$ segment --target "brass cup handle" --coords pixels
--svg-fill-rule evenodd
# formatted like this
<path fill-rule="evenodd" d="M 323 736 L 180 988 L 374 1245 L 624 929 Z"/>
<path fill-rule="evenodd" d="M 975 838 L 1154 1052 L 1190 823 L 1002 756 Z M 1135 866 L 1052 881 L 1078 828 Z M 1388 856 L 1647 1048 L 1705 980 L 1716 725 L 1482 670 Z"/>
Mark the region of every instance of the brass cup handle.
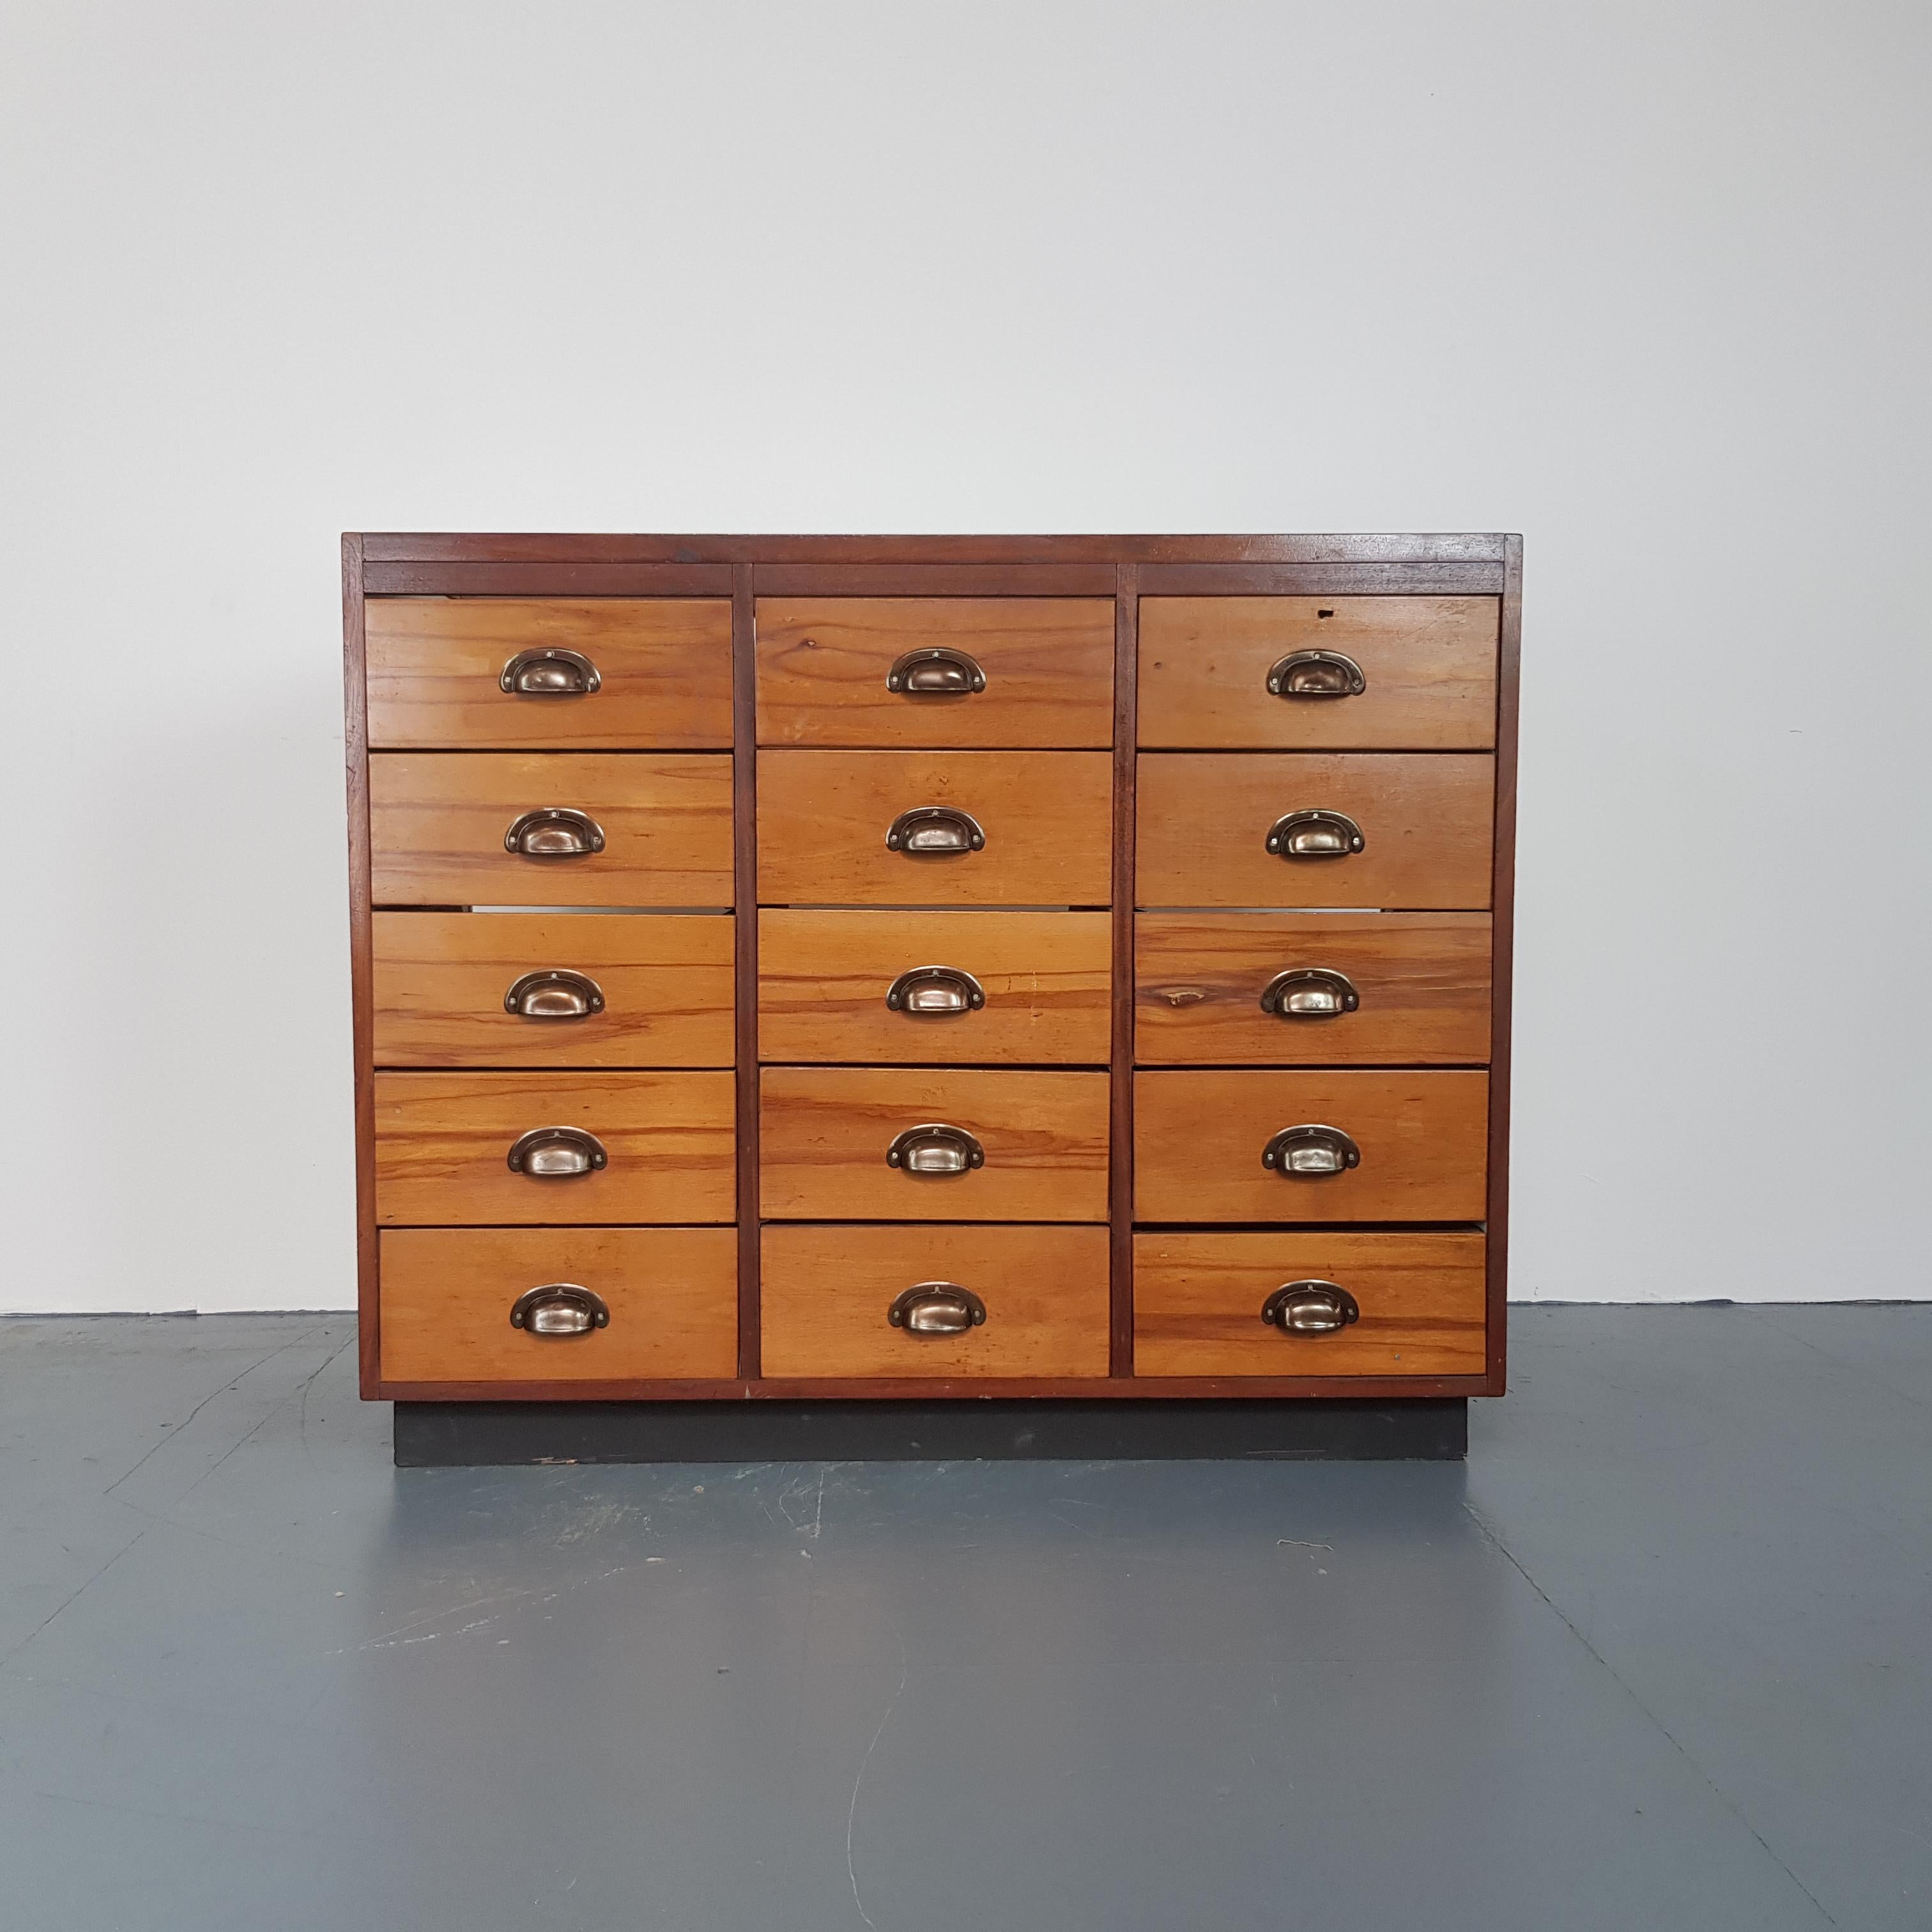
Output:
<path fill-rule="evenodd" d="M 540 698 L 566 698 L 593 694 L 601 688 L 601 676 L 595 664 L 584 656 L 569 650 L 547 646 L 526 650 L 512 657 L 503 666 L 499 680 L 502 691 L 515 695 Z"/>
<path fill-rule="evenodd" d="M 1269 1295 L 1262 1306 L 1261 1319 L 1286 1334 L 1319 1335 L 1335 1333 L 1359 1320 L 1360 1310 L 1354 1298 L 1346 1289 L 1324 1280 L 1304 1280 L 1283 1284 Z"/>
<path fill-rule="evenodd" d="M 889 1145 L 885 1158 L 888 1165 L 910 1175 L 947 1175 L 966 1173 L 985 1165 L 983 1144 L 969 1130 L 946 1124 L 932 1123 L 909 1127 L 896 1136 Z"/>
<path fill-rule="evenodd" d="M 537 1179 L 570 1179 L 584 1177 L 608 1166 L 608 1151 L 594 1134 L 569 1125 L 536 1128 L 521 1136 L 509 1149 L 506 1160 L 509 1170 Z"/>
<path fill-rule="evenodd" d="M 1358 992 L 1346 974 L 1323 967 L 1287 970 L 1275 976 L 1262 991 L 1259 1003 L 1262 1010 L 1286 1019 L 1317 1019 L 1340 1016 L 1357 1010 L 1360 1003 Z"/>
<path fill-rule="evenodd" d="M 528 1018 L 544 1022 L 581 1020 L 604 1011 L 606 1002 L 604 994 L 596 982 L 585 974 L 567 969 L 533 971 L 521 976 L 507 989 L 503 1002 L 505 1011 Z"/>
<path fill-rule="evenodd" d="M 943 1017 L 961 1015 L 984 1007 L 986 995 L 976 977 L 963 970 L 944 965 L 930 965 L 910 969 L 896 977 L 885 995 L 888 1009 L 915 1017 Z"/>
<path fill-rule="evenodd" d="M 610 1325 L 609 1306 L 594 1292 L 578 1284 L 560 1282 L 536 1286 L 526 1292 L 513 1304 L 509 1318 L 511 1324 L 535 1337 L 566 1339 L 588 1334 Z"/>
<path fill-rule="evenodd" d="M 1316 1178 L 1341 1174 L 1360 1165 L 1360 1148 L 1348 1134 L 1339 1128 L 1310 1123 L 1282 1129 L 1269 1140 L 1262 1155 L 1262 1165 L 1288 1178 Z"/>
<path fill-rule="evenodd" d="M 504 844 L 507 851 L 538 860 L 570 859 L 603 851 L 606 838 L 601 826 L 584 811 L 568 808 L 543 808 L 524 812 L 512 823 L 505 834 Z"/>
<path fill-rule="evenodd" d="M 931 1280 L 907 1288 L 892 1302 L 887 1312 L 888 1324 L 915 1336 L 956 1336 L 986 1322 L 987 1312 L 983 1301 L 974 1292 L 956 1283 Z"/>
<path fill-rule="evenodd" d="M 979 663 L 967 652 L 953 647 L 940 646 L 913 650 L 899 657 L 889 670 L 886 681 L 888 691 L 913 697 L 951 697 L 970 695 L 985 690 L 987 676 Z"/>
<path fill-rule="evenodd" d="M 1366 679 L 1359 664 L 1343 652 L 1310 648 L 1292 652 L 1276 662 L 1267 675 L 1267 688 L 1270 694 L 1287 699 L 1331 699 L 1362 694 L 1366 689 Z"/>
<path fill-rule="evenodd" d="M 946 856 L 962 855 L 983 849 L 986 842 L 984 831 L 972 814 L 950 806 L 923 806 L 903 812 L 895 818 L 885 837 L 888 849 L 914 856 Z"/>
<path fill-rule="evenodd" d="M 1286 859 L 1338 859 L 1363 851 L 1366 838 L 1358 823 L 1345 813 L 1324 808 L 1308 808 L 1291 812 L 1278 819 L 1266 836 L 1265 850 Z"/>

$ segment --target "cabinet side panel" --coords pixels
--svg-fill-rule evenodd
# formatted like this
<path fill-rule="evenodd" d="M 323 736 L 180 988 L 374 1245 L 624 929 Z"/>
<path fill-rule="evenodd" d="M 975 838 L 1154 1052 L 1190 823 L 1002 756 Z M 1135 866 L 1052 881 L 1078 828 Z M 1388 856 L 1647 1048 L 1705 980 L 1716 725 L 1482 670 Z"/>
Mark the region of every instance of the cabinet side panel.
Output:
<path fill-rule="evenodd" d="M 732 639 L 736 1042 L 738 1375 L 748 1381 L 761 1373 L 761 1319 L 759 1191 L 758 920 L 758 917 L 755 693 L 755 613 L 753 566 L 747 562 L 734 568 Z"/>
<path fill-rule="evenodd" d="M 1500 1396 L 1506 1390 L 1508 1263 L 1514 880 L 1522 544 L 1520 535 L 1504 538 L 1504 580 L 1500 621 L 1492 889 L 1492 1055 L 1488 1154 L 1487 1229 L 1487 1392 Z"/>
<path fill-rule="evenodd" d="M 358 1380 L 364 1398 L 374 1398 L 380 1382 L 379 1342 L 380 1284 L 375 1204 L 373 981 L 371 949 L 371 862 L 369 812 L 363 545 L 360 535 L 348 534 L 343 538 L 345 730 L 357 1233 Z"/>
<path fill-rule="evenodd" d="M 1138 566 L 1124 562 L 1118 567 L 1115 587 L 1114 688 L 1112 909 L 1112 926 L 1109 1221 L 1111 1237 L 1110 1376 L 1126 1378 L 1133 1374 L 1133 1306 L 1132 1303 L 1134 936 L 1135 933 L 1138 602 Z"/>

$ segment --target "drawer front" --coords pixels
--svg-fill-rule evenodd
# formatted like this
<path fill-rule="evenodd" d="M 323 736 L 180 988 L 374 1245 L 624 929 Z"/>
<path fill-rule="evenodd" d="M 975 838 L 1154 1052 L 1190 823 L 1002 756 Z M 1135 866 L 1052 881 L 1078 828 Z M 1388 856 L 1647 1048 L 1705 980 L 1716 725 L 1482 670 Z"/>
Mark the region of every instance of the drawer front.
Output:
<path fill-rule="evenodd" d="M 1110 1052 L 1111 921 L 1106 913 L 885 912 L 767 909 L 760 913 L 759 1039 L 760 1057 L 770 1060 L 866 1064 L 1106 1064 Z M 920 969 L 937 967 L 949 976 L 922 982 Z"/>
<path fill-rule="evenodd" d="M 1106 905 L 1111 898 L 1112 756 L 1103 752 L 928 752 L 776 751 L 758 754 L 759 896 L 764 903 L 885 905 Z"/>
<path fill-rule="evenodd" d="M 424 1068 L 728 1066 L 734 1063 L 734 920 L 730 916 L 377 913 L 373 916 L 374 1047 L 377 1066 Z"/>
<path fill-rule="evenodd" d="M 728 1378 L 736 1372 L 736 1232 L 728 1228 L 398 1228 L 380 1235 L 380 1366 L 389 1383 L 524 1382 L 592 1383 L 628 1378 Z M 559 1296 L 525 1302 L 533 1290 L 566 1285 L 589 1291 L 608 1318 L 597 1326 L 597 1306 Z M 550 1332 L 572 1316 L 593 1324 L 580 1333 Z"/>
<path fill-rule="evenodd" d="M 1484 1218 L 1488 1076 L 1484 1072 L 1456 1070 L 1213 1070 L 1143 1071 L 1135 1076 L 1136 1217 L 1144 1222 L 1477 1222 Z M 1300 1127 L 1328 1130 L 1280 1149 L 1276 1137 Z"/>
<path fill-rule="evenodd" d="M 1135 1237 L 1135 1370 L 1145 1376 L 1480 1375 L 1486 1370 L 1485 1238 L 1478 1232 L 1330 1234 L 1301 1232 L 1142 1233 Z M 1285 1324 L 1278 1292 L 1304 1281 L 1326 1285 L 1346 1295 L 1304 1294 Z"/>
<path fill-rule="evenodd" d="M 1104 1227 L 944 1225 L 910 1227 L 797 1226 L 766 1227 L 762 1235 L 762 1364 L 765 1376 L 781 1378 L 1105 1377 L 1108 1366 L 1108 1250 Z M 890 1313 L 912 1288 L 943 1282 L 977 1298 L 985 1318 L 956 1334 L 920 1332 L 920 1317 L 895 1325 Z"/>
<path fill-rule="evenodd" d="M 1114 608 L 1111 599 L 860 598 L 760 599 L 756 607 L 757 725 L 760 744 L 863 747 L 1104 747 L 1112 744 Z"/>
<path fill-rule="evenodd" d="M 1388 909 L 1485 910 L 1490 904 L 1494 769 L 1488 755 L 1152 753 L 1138 759 L 1137 903 L 1150 907 L 1361 907 Z M 1279 856 L 1268 848 L 1280 820 L 1306 811 L 1340 814 L 1347 822 L 1288 826 L 1283 841 L 1360 838 L 1361 849 L 1335 856 Z"/>
<path fill-rule="evenodd" d="M 1490 1058 L 1491 920 L 1482 914 L 1146 913 L 1136 915 L 1136 1055 L 1141 1063 L 1191 1064 L 1482 1064 Z"/>
<path fill-rule="evenodd" d="M 1495 745 L 1499 604 L 1494 597 L 1302 597 L 1143 598 L 1139 603 L 1139 744 L 1149 747 L 1299 749 L 1487 750 Z"/>
<path fill-rule="evenodd" d="M 727 1222 L 735 1216 L 734 1078 L 729 1070 L 655 1073 L 379 1073 L 375 1077 L 376 1214 L 382 1226 Z M 559 1127 L 593 1138 L 593 1148 L 574 1138 L 554 1148 L 525 1150 L 513 1169 L 511 1154 L 528 1134 Z"/>
<path fill-rule="evenodd" d="M 730 606 L 727 600 L 376 598 L 365 607 L 368 740 L 370 747 L 718 748 L 732 743 Z"/>
<path fill-rule="evenodd" d="M 729 906 L 733 898 L 731 760 L 722 756 L 610 754 L 390 753 L 369 759 L 374 899 L 380 905 Z M 513 835 L 521 842 L 602 848 L 534 856 L 506 845 Z M 557 808 L 584 814 L 591 824 L 530 822 L 529 814 Z"/>
<path fill-rule="evenodd" d="M 1107 1216 L 1109 1079 L 1103 1072 L 994 1070 L 769 1067 L 760 1078 L 760 1211 L 771 1219 L 905 1220 L 1105 1221 Z"/>

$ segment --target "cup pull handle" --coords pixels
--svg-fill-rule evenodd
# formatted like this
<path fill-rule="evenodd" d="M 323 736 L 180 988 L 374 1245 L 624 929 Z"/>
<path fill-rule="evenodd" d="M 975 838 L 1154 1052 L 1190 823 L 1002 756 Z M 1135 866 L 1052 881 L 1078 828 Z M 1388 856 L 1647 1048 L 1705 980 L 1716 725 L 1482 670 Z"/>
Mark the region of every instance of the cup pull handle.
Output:
<path fill-rule="evenodd" d="M 896 977 L 887 992 L 885 1001 L 890 1010 L 916 1017 L 940 1017 L 961 1015 L 984 1007 L 986 993 L 974 976 L 962 970 L 942 964 L 911 968 Z"/>
<path fill-rule="evenodd" d="M 887 1312 L 888 1324 L 915 1336 L 955 1336 L 986 1323 L 988 1311 L 978 1294 L 956 1283 L 931 1280 L 908 1288 L 893 1301 Z"/>
<path fill-rule="evenodd" d="M 504 837 L 505 848 L 509 852 L 538 860 L 569 859 L 602 852 L 606 840 L 602 827 L 586 813 L 573 808 L 544 808 L 525 812 L 511 824 Z"/>
<path fill-rule="evenodd" d="M 586 1176 L 608 1166 L 608 1150 L 594 1134 L 574 1126 L 560 1126 L 536 1128 L 521 1136 L 509 1149 L 506 1160 L 510 1171 L 538 1179 L 568 1179 Z"/>
<path fill-rule="evenodd" d="M 566 968 L 530 972 L 518 978 L 506 992 L 503 1004 L 506 1012 L 528 1018 L 544 1022 L 581 1020 L 604 1011 L 606 1001 L 598 983 L 586 974 Z"/>
<path fill-rule="evenodd" d="M 951 646 L 939 646 L 913 650 L 899 657 L 888 671 L 886 682 L 889 692 L 915 697 L 955 697 L 974 694 L 986 688 L 986 676 L 980 664 L 966 652 Z"/>
<path fill-rule="evenodd" d="M 962 855 L 983 849 L 986 842 L 984 831 L 972 814 L 950 806 L 924 806 L 907 810 L 896 817 L 885 837 L 888 849 L 914 856 L 944 856 Z"/>
<path fill-rule="evenodd" d="M 556 647 L 537 647 L 518 652 L 506 663 L 500 675 L 500 689 L 511 694 L 538 698 L 568 698 L 593 694 L 601 688 L 601 676 L 593 662 L 578 652 Z"/>
<path fill-rule="evenodd" d="M 1260 995 L 1261 1010 L 1286 1019 L 1316 1019 L 1336 1017 L 1358 1010 L 1360 998 L 1355 986 L 1345 974 L 1323 967 L 1287 970 L 1274 976 Z"/>
<path fill-rule="evenodd" d="M 610 1310 L 601 1295 L 578 1284 L 559 1282 L 534 1287 L 518 1297 L 510 1311 L 510 1324 L 537 1338 L 567 1338 L 588 1334 L 610 1325 Z"/>
<path fill-rule="evenodd" d="M 946 1124 L 933 1123 L 909 1127 L 893 1138 L 886 1153 L 886 1164 L 910 1175 L 945 1175 L 963 1174 L 985 1165 L 983 1144 L 969 1130 Z"/>
<path fill-rule="evenodd" d="M 1315 1178 L 1341 1174 L 1360 1165 L 1360 1148 L 1345 1131 L 1332 1126 L 1311 1123 L 1282 1129 L 1269 1140 L 1262 1155 L 1262 1166 L 1280 1172 L 1284 1178 Z"/>
<path fill-rule="evenodd" d="M 1286 1334 L 1321 1335 L 1337 1332 L 1360 1319 L 1360 1306 L 1352 1294 L 1336 1284 L 1321 1280 L 1304 1280 L 1282 1285 L 1265 1299 L 1261 1311 L 1262 1320 Z"/>
<path fill-rule="evenodd" d="M 1311 648 L 1290 653 L 1277 661 L 1268 673 L 1267 688 L 1271 694 L 1286 699 L 1332 699 L 1362 694 L 1366 689 L 1366 677 L 1359 664 L 1343 652 Z"/>
<path fill-rule="evenodd" d="M 1364 850 L 1366 837 L 1357 822 L 1346 814 L 1327 808 L 1309 808 L 1288 813 L 1276 820 L 1266 836 L 1266 850 L 1287 860 L 1342 858 Z"/>

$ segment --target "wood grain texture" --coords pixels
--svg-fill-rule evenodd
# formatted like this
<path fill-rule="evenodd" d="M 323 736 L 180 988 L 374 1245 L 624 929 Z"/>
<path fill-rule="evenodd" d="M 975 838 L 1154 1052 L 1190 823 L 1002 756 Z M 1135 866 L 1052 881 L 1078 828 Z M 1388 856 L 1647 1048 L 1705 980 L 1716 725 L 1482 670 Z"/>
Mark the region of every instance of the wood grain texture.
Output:
<path fill-rule="evenodd" d="M 1514 878 L 1516 814 L 1520 643 L 1523 548 L 1520 535 L 1504 537 L 1504 583 L 1502 605 L 1495 839 L 1492 855 L 1492 897 L 1495 928 L 1492 976 L 1492 1034 L 1487 1210 L 1488 1394 L 1501 1396 L 1507 1384 L 1507 1300 L 1509 1227 Z"/>
<path fill-rule="evenodd" d="M 1141 601 L 1141 744 L 1144 747 L 1217 748 L 1486 750 L 1494 744 L 1498 606 L 1495 597 L 1148 597 Z M 1286 655 L 1312 648 L 1346 653 L 1361 668 L 1366 684 L 1361 694 L 1339 698 L 1288 700 L 1268 692 L 1268 673 Z"/>
<path fill-rule="evenodd" d="M 758 735 L 760 745 L 834 747 L 943 748 L 1102 748 L 1112 742 L 1113 606 L 1106 598 L 759 598 L 757 606 Z M 914 696 L 887 690 L 886 674 L 904 652 L 938 646 L 966 652 L 986 674 L 985 689 L 958 697 Z"/>
<path fill-rule="evenodd" d="M 734 1052 L 734 917 L 725 915 L 379 912 L 374 916 L 374 1055 L 377 1066 L 406 1068 L 729 1067 Z M 524 974 L 560 968 L 586 974 L 604 995 L 604 1010 L 578 1020 L 537 1020 L 506 1010 L 505 994 Z"/>
<path fill-rule="evenodd" d="M 376 598 L 368 606 L 368 666 L 370 742 L 376 748 L 706 749 L 728 748 L 732 742 L 730 605 L 724 599 Z M 566 649 L 589 658 L 599 674 L 600 688 L 585 696 L 536 698 L 504 692 L 499 681 L 508 662 L 520 652 L 544 646 Z"/>
<path fill-rule="evenodd" d="M 736 1361 L 736 1232 L 730 1228 L 390 1228 L 380 1237 L 387 1288 L 381 1324 L 382 1370 L 388 1380 L 413 1383 L 490 1383 L 536 1379 L 594 1386 L 627 1377 L 716 1378 L 730 1375 Z M 538 1337 L 510 1325 L 510 1308 L 526 1289 L 562 1281 L 597 1293 L 610 1309 L 610 1325 L 579 1337 Z"/>
<path fill-rule="evenodd" d="M 1108 1364 L 1108 1232 L 1102 1226 L 973 1226 L 948 1223 L 919 1226 L 769 1226 L 763 1232 L 764 1361 L 768 1377 L 885 1377 L 923 1382 L 1001 1376 L 1106 1378 Z M 957 1337 L 914 1336 L 888 1324 L 888 1309 L 904 1289 L 931 1280 L 952 1282 L 977 1293 L 987 1306 L 986 1322 Z"/>
<path fill-rule="evenodd" d="M 1110 924 L 1106 914 L 907 910 L 889 911 L 766 909 L 760 912 L 759 1051 L 766 1061 L 942 1065 L 1108 1064 L 1110 1027 Z M 954 1017 L 914 1017 L 887 1008 L 885 997 L 895 978 L 910 968 L 948 964 L 974 975 L 986 992 L 985 1006 Z"/>
<path fill-rule="evenodd" d="M 758 758 L 759 890 L 766 904 L 1106 906 L 1112 890 L 1109 831 L 1112 760 L 1104 752 L 858 752 L 761 751 Z M 925 806 L 950 806 L 970 814 L 985 833 L 985 849 L 948 856 L 915 856 L 887 848 L 886 834 L 901 813 Z"/>
<path fill-rule="evenodd" d="M 373 979 L 370 930 L 371 884 L 367 730 L 363 544 L 359 536 L 344 535 L 341 547 L 344 652 L 345 742 L 358 1298 L 358 1388 L 364 1399 L 372 1399 L 380 1380 L 379 1343 L 380 1258 L 376 1215 L 373 1066 Z"/>
<path fill-rule="evenodd" d="M 1482 754 L 1143 753 L 1138 763 L 1138 904 L 1146 908 L 1376 908 L 1390 910 L 1486 909 L 1491 890 L 1494 759 Z M 1358 824 L 1366 842 L 1362 852 L 1337 859 L 1285 860 L 1264 848 L 1270 828 L 1286 813 L 1319 808 L 1345 813 Z"/>
<path fill-rule="evenodd" d="M 730 1071 L 677 1071 L 664 1072 L 379 1073 L 376 1078 L 376 1200 L 382 1226 L 716 1222 L 735 1219 L 734 1083 Z M 525 1132 L 546 1126 L 572 1126 L 595 1134 L 608 1155 L 608 1167 L 577 1178 L 535 1178 L 510 1170 L 506 1160 L 511 1147 Z"/>
<path fill-rule="evenodd" d="M 1487 1060 L 1490 1034 L 1490 918 L 1484 914 L 1166 913 L 1136 915 L 1136 1054 L 1142 1064 L 1266 1065 L 1480 1064 Z M 1279 973 L 1315 967 L 1344 974 L 1360 996 L 1357 1010 L 1331 1017 L 1286 1018 L 1262 1008 L 1261 994 Z"/>
<path fill-rule="evenodd" d="M 1104 1222 L 1108 1211 L 1108 1076 L 1100 1072 L 956 1068 L 945 1070 L 770 1066 L 763 1073 L 761 1121 L 761 1212 L 770 1220 Z M 984 1166 L 954 1174 L 914 1174 L 886 1164 L 886 1149 L 904 1130 L 930 1123 L 946 1123 L 973 1134 L 984 1148 Z"/>
<path fill-rule="evenodd" d="M 1141 1071 L 1136 1075 L 1136 1216 L 1142 1222 L 1480 1222 L 1484 1214 L 1487 1076 L 1479 1070 L 1210 1070 Z M 1280 1130 L 1306 1124 L 1341 1129 L 1359 1146 L 1360 1165 L 1340 1174 L 1286 1177 L 1262 1164 L 1262 1150 Z"/>
<path fill-rule="evenodd" d="M 1136 1359 L 1148 1373 L 1160 1376 L 1427 1376 L 1479 1374 L 1484 1362 L 1484 1237 L 1478 1232 L 1142 1233 L 1136 1236 Z M 1306 1278 L 1332 1282 L 1354 1296 L 1361 1311 L 1356 1323 L 1327 1335 L 1289 1335 L 1259 1319 L 1262 1304 L 1278 1287 Z"/>
<path fill-rule="evenodd" d="M 638 753 L 388 753 L 370 758 L 371 831 L 376 903 L 394 906 L 489 905 L 724 907 L 733 903 L 732 761 L 719 755 Z M 586 812 L 606 835 L 605 850 L 581 857 L 536 860 L 505 850 L 505 834 L 524 812 L 562 806 Z"/>
<path fill-rule="evenodd" d="M 742 909 L 736 925 L 736 1135 L 738 1373 L 748 1378 L 760 1374 L 760 1353 L 758 1194 L 758 1191 L 760 1077 L 758 1046 L 758 923 L 754 910 L 757 903 L 754 596 L 752 567 L 742 562 L 734 567 L 732 586 L 733 826 L 735 905 Z"/>
<path fill-rule="evenodd" d="M 1139 566 L 1131 562 L 1118 565 L 1115 592 L 1114 764 L 1112 815 L 1112 842 L 1110 1037 L 1111 1102 L 1108 1208 L 1110 1234 L 1110 1376 L 1118 1378 L 1134 1372 L 1132 1311 L 1132 1079 L 1135 992 L 1134 913 L 1136 876 Z"/>

